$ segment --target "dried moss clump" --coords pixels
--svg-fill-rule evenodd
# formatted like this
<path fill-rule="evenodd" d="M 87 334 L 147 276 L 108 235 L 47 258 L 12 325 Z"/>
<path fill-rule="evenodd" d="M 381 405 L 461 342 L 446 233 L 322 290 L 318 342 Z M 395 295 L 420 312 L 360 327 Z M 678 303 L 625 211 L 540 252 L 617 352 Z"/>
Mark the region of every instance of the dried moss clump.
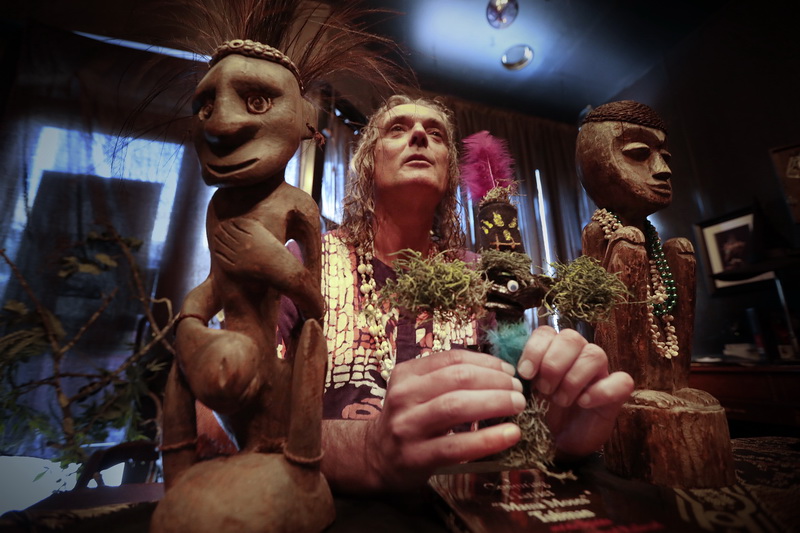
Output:
<path fill-rule="evenodd" d="M 615 275 L 605 270 L 597 260 L 588 256 L 581 256 L 569 263 L 552 263 L 555 273 L 555 282 L 545 298 L 544 305 L 548 314 L 558 313 L 562 322 L 572 326 L 579 321 L 584 321 L 590 324 L 608 320 L 611 312 L 616 305 L 625 301 L 631 293 L 622 281 Z"/>
<path fill-rule="evenodd" d="M 544 419 L 549 406 L 546 400 L 539 400 L 531 394 L 526 409 L 511 420 L 519 426 L 521 431 L 520 441 L 513 447 L 506 451 L 501 460 L 503 465 L 512 468 L 536 468 L 548 475 L 562 480 L 567 479 L 577 479 L 571 471 L 561 472 L 554 472 L 550 469 L 554 466 L 555 447 L 551 432 Z"/>
<path fill-rule="evenodd" d="M 497 274 L 506 275 L 520 281 L 532 279 L 531 267 L 532 261 L 530 257 L 525 253 L 496 250 L 491 248 L 481 251 L 480 268 L 492 277 L 491 274 Z"/>
<path fill-rule="evenodd" d="M 489 190 L 481 200 L 479 205 L 482 206 L 494 202 L 511 203 L 511 196 L 517 193 L 516 192 L 515 187 L 508 187 L 498 186 Z"/>
<path fill-rule="evenodd" d="M 483 279 L 480 273 L 461 260 L 448 260 L 444 252 L 425 259 L 421 253 L 411 250 L 401 250 L 402 257 L 394 261 L 395 267 L 400 273 L 396 280 L 389 279 L 380 294 L 379 301 L 381 305 L 388 301 L 393 305 L 404 307 L 414 314 L 427 313 L 438 320 L 452 321 L 458 327 L 466 323 L 474 317 L 483 314 L 489 283 Z"/>

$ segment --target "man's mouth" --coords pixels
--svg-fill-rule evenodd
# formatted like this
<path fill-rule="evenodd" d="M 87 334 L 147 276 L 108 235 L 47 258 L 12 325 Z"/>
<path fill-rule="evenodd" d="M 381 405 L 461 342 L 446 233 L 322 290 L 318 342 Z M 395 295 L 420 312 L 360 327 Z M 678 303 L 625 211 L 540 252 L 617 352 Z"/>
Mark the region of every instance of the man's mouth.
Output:
<path fill-rule="evenodd" d="M 433 164 L 431 160 L 426 157 L 422 155 L 412 155 L 407 158 L 404 163 L 406 164 L 411 163 L 422 162 L 431 165 Z"/>
<path fill-rule="evenodd" d="M 231 165 L 219 165 L 207 164 L 207 168 L 213 172 L 218 175 L 224 175 L 239 171 L 244 169 L 256 163 L 259 159 L 255 158 L 243 162 Z"/>

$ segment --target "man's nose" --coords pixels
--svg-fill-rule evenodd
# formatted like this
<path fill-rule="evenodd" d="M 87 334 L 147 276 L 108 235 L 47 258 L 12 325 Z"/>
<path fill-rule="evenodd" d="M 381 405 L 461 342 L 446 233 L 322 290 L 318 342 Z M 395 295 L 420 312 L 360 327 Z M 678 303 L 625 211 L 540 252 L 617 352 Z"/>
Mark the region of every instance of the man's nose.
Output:
<path fill-rule="evenodd" d="M 210 116 L 201 121 L 201 125 L 205 139 L 213 147 L 231 149 L 239 146 L 252 139 L 258 127 L 255 116 L 247 112 L 242 103 L 229 98 L 217 98 Z"/>
<path fill-rule="evenodd" d="M 421 124 L 416 124 L 411 131 L 411 135 L 409 140 L 409 144 L 415 146 L 426 147 L 428 144 L 428 137 L 427 133 L 424 128 Z"/>
<path fill-rule="evenodd" d="M 651 172 L 654 177 L 661 180 L 666 180 L 671 178 L 671 170 L 667 162 L 664 157 L 660 154 L 656 154 L 654 158 L 653 163 L 651 168 Z"/>

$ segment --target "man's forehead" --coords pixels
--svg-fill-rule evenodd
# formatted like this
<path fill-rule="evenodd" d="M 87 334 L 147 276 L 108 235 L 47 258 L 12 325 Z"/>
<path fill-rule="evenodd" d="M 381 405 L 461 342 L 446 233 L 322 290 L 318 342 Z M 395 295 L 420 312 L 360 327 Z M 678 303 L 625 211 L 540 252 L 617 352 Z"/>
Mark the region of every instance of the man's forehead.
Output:
<path fill-rule="evenodd" d="M 380 122 L 384 126 L 389 123 L 399 120 L 405 120 L 405 119 L 437 122 L 443 126 L 447 123 L 442 113 L 436 109 L 420 104 L 411 103 L 409 104 L 402 104 L 394 107 L 386 111 Z"/>

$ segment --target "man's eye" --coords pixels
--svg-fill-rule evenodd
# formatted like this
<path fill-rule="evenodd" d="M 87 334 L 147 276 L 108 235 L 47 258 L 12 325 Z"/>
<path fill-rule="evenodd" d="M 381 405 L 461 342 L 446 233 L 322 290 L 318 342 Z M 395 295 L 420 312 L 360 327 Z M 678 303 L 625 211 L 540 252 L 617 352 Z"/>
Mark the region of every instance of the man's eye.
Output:
<path fill-rule="evenodd" d="M 246 99 L 246 104 L 248 112 L 255 114 L 262 114 L 268 111 L 272 106 L 272 99 L 265 97 L 262 95 L 249 95 Z"/>
<path fill-rule="evenodd" d="M 402 125 L 398 124 L 394 124 L 396 125 L 391 126 L 389 130 L 391 132 L 403 132 L 405 129 Z"/>
<path fill-rule="evenodd" d="M 429 135 L 441 138 L 444 136 L 440 130 L 429 130 L 428 133 Z"/>

